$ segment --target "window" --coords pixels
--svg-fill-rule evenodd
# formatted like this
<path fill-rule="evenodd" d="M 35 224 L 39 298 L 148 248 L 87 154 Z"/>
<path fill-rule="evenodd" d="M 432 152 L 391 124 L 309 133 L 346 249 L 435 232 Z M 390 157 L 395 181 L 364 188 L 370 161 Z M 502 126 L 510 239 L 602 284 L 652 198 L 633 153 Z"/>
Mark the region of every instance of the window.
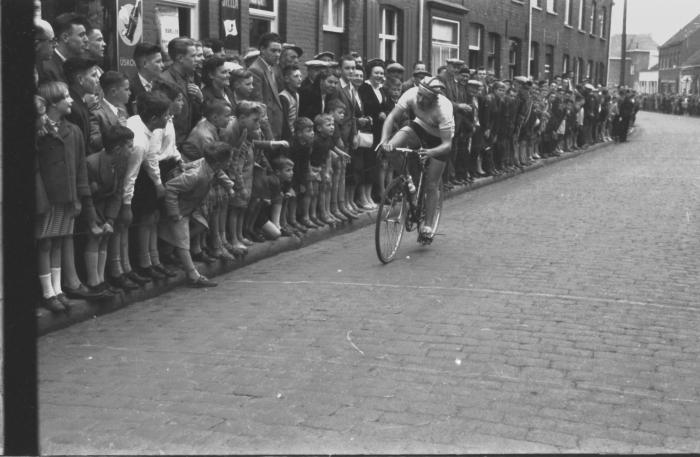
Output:
<path fill-rule="evenodd" d="M 578 26 L 579 30 L 585 30 L 584 26 L 585 24 L 585 0 L 579 0 L 579 9 Z"/>
<path fill-rule="evenodd" d="M 519 39 L 515 38 L 509 38 L 509 79 L 513 79 L 515 76 L 519 76 L 521 72 L 521 43 Z"/>
<path fill-rule="evenodd" d="M 471 23 L 470 25 L 469 42 L 469 57 L 468 66 L 471 68 L 476 68 L 483 65 L 483 59 L 482 48 L 484 29 L 483 25 Z"/>
<path fill-rule="evenodd" d="M 553 77 L 554 65 L 554 46 L 550 45 L 546 45 L 545 52 L 544 78 L 550 81 Z"/>
<path fill-rule="evenodd" d="M 586 76 L 590 81 L 593 81 L 593 61 L 591 60 L 590 59 L 587 63 L 587 67 Z"/>
<path fill-rule="evenodd" d="M 498 78 L 500 78 L 500 68 L 501 64 L 500 59 L 500 35 L 493 33 L 489 33 L 488 38 L 488 45 L 487 63 L 486 67 L 487 71 L 491 72 Z"/>
<path fill-rule="evenodd" d="M 379 43 L 380 47 L 379 54 L 381 59 L 385 60 L 397 60 L 398 23 L 398 13 L 396 9 L 390 8 L 381 8 L 381 31 L 379 35 Z"/>
<path fill-rule="evenodd" d="M 539 44 L 536 42 L 531 42 L 530 51 L 530 75 L 533 79 L 537 79 L 539 75 Z"/>
<path fill-rule="evenodd" d="M 543 1 L 545 0 L 533 0 L 532 2 L 532 6 L 534 6 L 539 9 L 542 9 L 543 7 Z"/>
<path fill-rule="evenodd" d="M 564 12 L 565 20 L 565 25 L 567 25 L 571 26 L 573 22 L 573 15 L 572 0 L 564 0 L 565 2 L 565 14 Z"/>
<path fill-rule="evenodd" d="M 590 14 L 589 21 L 590 21 L 589 28 L 589 32 L 591 35 L 595 35 L 597 31 L 597 2 L 594 1 L 592 7 Z"/>
<path fill-rule="evenodd" d="M 344 0 L 323 0 L 323 31 L 344 33 L 344 16 L 345 4 Z"/>
<path fill-rule="evenodd" d="M 257 46 L 260 37 L 264 34 L 270 32 L 278 32 L 278 22 L 276 13 L 278 10 L 278 0 L 251 0 L 249 10 L 250 18 L 249 39 L 252 46 Z"/>
<path fill-rule="evenodd" d="M 433 16 L 431 26 L 431 43 L 432 47 L 431 52 L 431 67 L 434 72 L 441 66 L 444 65 L 447 59 L 455 59 L 459 58 L 459 22 L 435 17 Z"/>
<path fill-rule="evenodd" d="M 607 11 L 607 7 L 603 6 L 601 9 L 600 16 L 600 22 L 599 29 L 600 37 L 602 38 L 606 38 L 606 33 Z"/>
<path fill-rule="evenodd" d="M 557 1 L 555 0 L 547 0 L 547 12 L 556 14 L 557 10 L 556 9 Z"/>
<path fill-rule="evenodd" d="M 562 73 L 565 74 L 569 72 L 570 70 L 570 58 L 568 54 L 564 54 L 563 56 L 562 63 Z"/>

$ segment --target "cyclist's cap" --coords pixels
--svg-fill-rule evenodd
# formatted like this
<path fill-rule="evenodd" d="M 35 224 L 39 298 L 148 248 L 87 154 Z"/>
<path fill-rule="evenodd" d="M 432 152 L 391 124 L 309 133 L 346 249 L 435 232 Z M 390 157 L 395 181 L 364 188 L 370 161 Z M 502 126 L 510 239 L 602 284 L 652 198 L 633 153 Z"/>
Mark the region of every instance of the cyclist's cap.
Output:
<path fill-rule="evenodd" d="M 483 85 L 481 81 L 477 80 L 468 80 L 467 85 L 478 87 L 482 87 Z"/>
<path fill-rule="evenodd" d="M 445 92 L 446 87 L 443 81 L 439 77 L 435 77 L 425 76 L 419 84 L 419 91 L 429 94 L 437 95 Z"/>
<path fill-rule="evenodd" d="M 428 71 L 424 70 L 417 70 L 412 73 L 412 74 L 414 77 L 419 76 L 431 76 L 431 75 Z"/>
<path fill-rule="evenodd" d="M 466 63 L 463 60 L 459 59 L 447 59 L 446 62 L 447 64 L 452 65 L 458 66 L 462 66 Z"/>
<path fill-rule="evenodd" d="M 306 67 L 315 68 L 325 67 L 329 67 L 329 62 L 316 59 L 311 59 L 313 60 L 306 61 L 304 64 Z"/>
<path fill-rule="evenodd" d="M 403 72 L 406 70 L 405 69 L 402 65 L 397 62 L 390 63 L 392 64 L 387 65 L 386 70 L 389 71 Z"/>

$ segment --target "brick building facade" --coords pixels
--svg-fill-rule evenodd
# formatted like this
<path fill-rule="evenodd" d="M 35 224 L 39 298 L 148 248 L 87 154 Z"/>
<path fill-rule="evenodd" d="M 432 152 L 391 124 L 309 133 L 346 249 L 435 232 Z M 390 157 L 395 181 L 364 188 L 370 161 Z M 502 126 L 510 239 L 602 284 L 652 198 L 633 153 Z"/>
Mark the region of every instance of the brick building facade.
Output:
<path fill-rule="evenodd" d="M 700 93 L 700 15 L 698 15 L 662 45 L 659 49 L 659 91 L 663 93 L 690 93 L 695 94 Z"/>
<path fill-rule="evenodd" d="M 324 49 L 340 54 L 355 50 L 367 58 L 378 57 L 397 60 L 409 68 L 416 60 L 423 60 L 433 72 L 448 57 L 460 57 L 472 67 L 483 66 L 503 79 L 529 73 L 534 79 L 546 79 L 566 71 L 573 71 L 579 80 L 587 78 L 605 83 L 612 0 L 530 0 L 509 0 L 141 0 L 142 40 L 160 42 L 166 32 L 166 22 L 171 26 L 169 31 L 198 38 L 225 36 L 224 21 L 230 29 L 235 28 L 236 35 L 225 38 L 231 52 L 243 53 L 257 42 L 257 37 L 267 31 L 276 31 L 288 42 L 294 43 L 305 50 L 303 61 Z M 136 0 L 42 0 L 44 17 L 49 20 L 65 10 L 81 12 L 100 24 L 108 42 L 106 67 L 128 69 L 128 48 L 118 43 L 116 22 L 120 17 L 118 9 Z"/>

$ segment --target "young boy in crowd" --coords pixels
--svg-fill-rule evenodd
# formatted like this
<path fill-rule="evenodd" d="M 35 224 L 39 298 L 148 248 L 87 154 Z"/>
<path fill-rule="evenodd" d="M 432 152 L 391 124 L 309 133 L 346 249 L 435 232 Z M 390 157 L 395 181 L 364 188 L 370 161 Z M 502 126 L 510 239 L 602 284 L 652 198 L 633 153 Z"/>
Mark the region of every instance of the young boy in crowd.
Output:
<path fill-rule="evenodd" d="M 272 159 L 271 163 L 274 173 L 274 178 L 276 181 L 274 188 L 279 190 L 278 195 L 272 195 L 271 221 L 279 231 L 281 236 L 287 237 L 293 235 L 300 236 L 300 233 L 290 227 L 287 220 L 287 213 L 290 199 L 295 198 L 296 195 L 291 185 L 293 174 L 294 162 L 286 156 L 281 155 Z"/>
<path fill-rule="evenodd" d="M 218 285 L 199 273 L 194 265 L 190 252 L 190 240 L 199 234 L 207 228 L 207 222 L 199 210 L 210 189 L 211 184 L 217 177 L 217 172 L 227 167 L 231 159 L 232 151 L 231 146 L 223 142 L 216 142 L 205 145 L 203 158 L 196 161 L 194 166 L 185 170 L 182 174 L 168 181 L 165 186 L 165 210 L 168 217 L 160 220 L 158 236 L 175 249 L 177 255 L 184 268 L 189 281 L 188 285 L 193 288 L 212 287 Z"/>
<path fill-rule="evenodd" d="M 294 124 L 298 116 L 299 108 L 299 90 L 302 80 L 302 75 L 301 71 L 297 65 L 290 65 L 282 69 L 282 73 L 284 81 L 284 89 L 279 94 L 280 101 L 282 105 L 282 111 L 284 115 L 283 129 L 281 139 L 289 141 L 293 140 L 294 130 Z"/>
<path fill-rule="evenodd" d="M 332 115 L 328 114 L 319 114 L 314 118 L 315 136 L 310 159 L 311 173 L 313 178 L 312 185 L 313 189 L 311 198 L 312 198 L 310 210 L 310 220 L 318 225 L 333 225 L 337 220 L 331 217 L 327 203 L 330 199 L 332 182 L 332 152 L 336 141 L 333 137 L 335 130 L 335 123 Z"/>
<path fill-rule="evenodd" d="M 290 149 L 289 155 L 294 164 L 294 171 L 292 179 L 292 187 L 297 195 L 301 200 L 301 207 L 299 213 L 299 219 L 297 219 L 297 198 L 291 200 L 288 209 L 288 220 L 291 225 L 298 230 L 305 233 L 308 229 L 319 227 L 315 223 L 310 220 L 311 189 L 310 168 L 310 157 L 315 135 L 314 128 L 314 123 L 309 119 L 305 117 L 300 117 L 295 121 L 294 128 L 294 135 Z"/>
<path fill-rule="evenodd" d="M 334 122 L 333 143 L 334 145 L 331 152 L 331 165 L 332 177 L 330 197 L 326 204 L 327 213 L 334 219 L 339 222 L 355 218 L 354 216 L 351 217 L 349 211 L 347 216 L 341 212 L 340 208 L 343 207 L 345 200 L 345 191 L 346 167 L 350 160 L 350 156 L 344 150 L 352 144 L 352 130 L 343 127 L 343 121 L 347 112 L 347 107 L 340 99 L 334 98 L 327 103 L 326 110 L 333 118 Z"/>
<path fill-rule="evenodd" d="M 122 190 L 127 160 L 132 153 L 134 133 L 126 127 L 118 124 L 107 128 L 101 135 L 101 140 L 103 148 L 100 152 L 89 155 L 86 159 L 88 178 L 97 217 L 97 224 L 102 227 L 103 235 L 97 235 L 89 234 L 84 255 L 87 278 L 87 286 L 96 291 L 108 291 L 114 293 L 119 291 L 108 286 L 105 280 L 105 270 L 109 240 L 114 231 L 115 222 L 119 214 L 121 206 Z M 133 290 L 139 288 L 131 281 L 120 284 L 120 288 L 127 290 Z"/>
<path fill-rule="evenodd" d="M 216 99 L 205 102 L 203 109 L 203 117 L 190 133 L 182 145 L 182 154 L 189 161 L 194 161 L 203 157 L 206 145 L 220 140 L 218 130 L 223 129 L 228 125 L 231 114 L 231 107 L 223 100 Z M 227 240 L 226 225 L 229 204 L 226 198 L 226 189 L 216 182 L 212 186 L 206 202 L 209 227 L 209 240 L 210 252 L 213 257 L 228 261 L 234 260 L 234 256 L 223 247 L 227 245 L 233 247 Z M 205 255 L 197 255 L 196 261 Z"/>

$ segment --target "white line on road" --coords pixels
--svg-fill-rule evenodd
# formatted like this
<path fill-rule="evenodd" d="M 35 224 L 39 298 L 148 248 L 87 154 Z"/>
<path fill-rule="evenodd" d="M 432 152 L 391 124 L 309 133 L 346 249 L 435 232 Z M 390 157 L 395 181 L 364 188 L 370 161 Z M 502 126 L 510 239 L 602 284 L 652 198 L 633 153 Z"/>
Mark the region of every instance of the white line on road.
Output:
<path fill-rule="evenodd" d="M 638 301 L 615 298 L 593 297 L 562 294 L 555 294 L 532 292 L 528 292 L 483 288 L 432 286 L 428 286 L 405 284 L 365 283 L 351 282 L 323 281 L 310 281 L 306 280 L 296 281 L 247 280 L 246 279 L 232 281 L 236 283 L 259 284 L 294 285 L 339 286 L 368 287 L 375 287 L 401 289 L 434 290 L 439 290 L 469 292 L 479 292 L 500 294 L 505 295 L 535 297 L 571 300 L 575 300 L 602 303 L 617 303 L 635 306 L 654 307 L 679 310 L 693 312 L 698 312 L 695 308 L 677 305 L 664 304 Z"/>

